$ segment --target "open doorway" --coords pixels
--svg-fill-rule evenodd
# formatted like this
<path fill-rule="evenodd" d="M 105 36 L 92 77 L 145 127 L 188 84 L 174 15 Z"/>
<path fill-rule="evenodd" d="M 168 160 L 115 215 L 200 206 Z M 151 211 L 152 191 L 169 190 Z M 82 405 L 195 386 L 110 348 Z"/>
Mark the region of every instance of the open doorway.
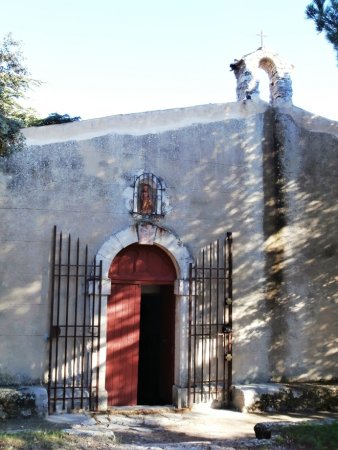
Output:
<path fill-rule="evenodd" d="M 174 384 L 175 318 L 175 307 L 174 284 L 176 277 L 176 270 L 170 258 L 163 250 L 155 246 L 134 244 L 125 248 L 114 258 L 110 270 L 110 277 L 112 281 L 111 295 L 107 303 L 107 342 L 106 365 L 106 388 L 108 395 L 108 405 L 113 406 L 134 405 L 138 404 L 161 405 L 172 403 L 172 389 Z"/>
<path fill-rule="evenodd" d="M 139 346 L 138 387 L 137 399 L 138 404 L 149 405 L 163 405 L 172 403 L 172 387 L 174 383 L 174 321 L 175 307 L 173 285 L 143 285 L 141 289 L 140 339 Z"/>

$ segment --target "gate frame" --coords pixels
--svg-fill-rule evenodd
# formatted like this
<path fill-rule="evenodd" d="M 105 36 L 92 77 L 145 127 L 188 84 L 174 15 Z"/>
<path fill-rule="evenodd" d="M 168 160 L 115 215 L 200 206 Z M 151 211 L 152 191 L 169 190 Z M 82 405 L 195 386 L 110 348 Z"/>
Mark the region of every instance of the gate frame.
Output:
<path fill-rule="evenodd" d="M 233 296 L 232 273 L 232 232 L 227 232 L 223 240 L 217 239 L 206 247 L 202 248 L 194 263 L 190 263 L 189 268 L 189 341 L 188 358 L 189 362 L 188 373 L 188 403 L 189 407 L 196 402 L 196 398 L 199 394 L 202 402 L 204 397 L 209 401 L 217 401 L 217 407 L 230 406 L 232 402 L 232 362 L 233 358 L 232 349 L 232 308 Z M 212 356 L 209 352 L 209 361 L 204 360 L 203 351 L 204 345 L 208 345 L 210 351 L 212 347 L 211 339 L 222 335 L 222 354 L 218 348 L 217 341 L 213 355 L 215 359 L 215 366 L 212 365 Z M 197 382 L 196 375 L 197 341 L 202 347 L 201 380 Z M 211 319 L 211 310 L 216 307 L 216 321 Z M 219 362 L 223 366 L 222 377 L 219 378 Z M 215 383 L 215 397 L 214 399 L 210 388 Z M 201 322 L 197 317 L 197 312 L 202 308 Z M 209 285 L 208 292 L 203 288 L 208 281 Z M 208 374 L 203 371 L 204 365 L 208 366 Z M 216 295 L 212 293 L 212 286 L 216 287 Z M 197 286 L 202 286 L 201 292 L 197 293 Z M 211 377 L 212 367 L 215 371 L 215 376 Z M 219 296 L 220 290 L 223 294 L 223 300 Z M 222 382 L 221 390 L 217 385 Z M 196 332 L 198 328 L 202 328 L 200 332 Z M 204 392 L 208 385 L 208 393 Z M 221 400 L 217 397 L 221 393 Z M 209 331 L 204 333 L 206 327 Z M 201 303 L 197 300 L 201 297 Z M 210 318 L 208 322 L 208 310 Z M 191 345 L 194 338 L 194 346 Z M 214 300 L 216 296 L 216 305 Z"/>
<path fill-rule="evenodd" d="M 49 412 L 56 412 L 60 405 L 62 410 L 73 410 L 78 402 L 80 409 L 84 408 L 87 402 L 90 410 L 98 410 L 99 384 L 99 368 L 98 361 L 100 350 L 101 318 L 101 311 L 102 261 L 97 262 L 95 257 L 93 263 L 88 263 L 88 245 L 81 249 L 79 237 L 74 248 L 70 233 L 64 240 L 62 230 L 58 236 L 56 224 L 53 230 L 50 305 L 49 348 L 48 367 L 48 380 L 47 387 Z M 77 372 L 75 368 L 80 359 L 81 363 L 81 371 Z M 78 340 L 81 340 L 81 350 L 77 349 Z M 66 288 L 66 295 L 61 295 L 61 290 Z M 95 289 L 88 290 L 91 283 Z M 89 352 L 87 348 L 88 342 L 90 347 Z M 80 382 L 75 380 L 80 377 Z M 73 256 L 76 262 L 72 262 Z M 70 315 L 73 309 L 74 314 Z M 74 302 L 70 301 L 74 298 Z"/>

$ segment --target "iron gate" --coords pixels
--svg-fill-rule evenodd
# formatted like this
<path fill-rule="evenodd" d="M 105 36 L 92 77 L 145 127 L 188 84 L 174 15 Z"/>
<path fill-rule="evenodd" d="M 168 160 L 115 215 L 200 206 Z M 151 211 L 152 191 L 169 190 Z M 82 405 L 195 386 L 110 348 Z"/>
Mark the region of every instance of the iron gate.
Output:
<path fill-rule="evenodd" d="M 53 237 L 51 289 L 48 384 L 49 411 L 54 412 L 58 410 L 72 410 L 77 408 L 94 410 L 98 409 L 99 365 L 101 310 L 101 295 L 102 261 L 88 264 L 88 246 L 81 250 L 79 238 L 73 247 L 70 234 L 65 240 L 61 232 L 57 235 L 57 230 L 54 226 Z"/>
<path fill-rule="evenodd" d="M 189 356 L 188 379 L 188 404 L 212 400 L 218 401 L 222 406 L 229 405 L 231 400 L 232 368 L 232 233 L 228 232 L 224 240 L 218 240 L 203 248 L 194 264 L 190 264 L 189 323 Z"/>

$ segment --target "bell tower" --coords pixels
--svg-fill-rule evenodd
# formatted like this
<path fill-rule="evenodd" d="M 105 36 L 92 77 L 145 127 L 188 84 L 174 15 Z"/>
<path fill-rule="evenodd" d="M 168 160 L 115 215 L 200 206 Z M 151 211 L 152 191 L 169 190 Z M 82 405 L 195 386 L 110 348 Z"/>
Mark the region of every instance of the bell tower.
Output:
<path fill-rule="evenodd" d="M 271 50 L 264 46 L 260 46 L 256 51 L 244 56 L 239 60 L 235 60 L 229 67 L 233 70 L 237 81 L 237 86 L 236 90 L 237 96 L 237 101 L 241 101 L 249 99 L 254 100 L 259 98 L 259 69 L 263 69 L 267 74 L 269 78 L 270 104 L 273 106 L 292 104 L 292 83 L 290 73 L 294 67 Z"/>

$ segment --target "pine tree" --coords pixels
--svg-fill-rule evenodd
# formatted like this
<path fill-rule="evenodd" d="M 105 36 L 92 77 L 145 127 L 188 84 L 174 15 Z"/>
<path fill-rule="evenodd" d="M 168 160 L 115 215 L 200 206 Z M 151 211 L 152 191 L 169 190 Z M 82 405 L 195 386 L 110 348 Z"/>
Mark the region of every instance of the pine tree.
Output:
<path fill-rule="evenodd" d="M 332 44 L 337 54 L 337 61 L 338 59 L 338 0 L 313 0 L 306 8 L 306 17 L 313 20 L 315 22 L 317 31 L 320 32 L 324 32 L 328 41 Z"/>

